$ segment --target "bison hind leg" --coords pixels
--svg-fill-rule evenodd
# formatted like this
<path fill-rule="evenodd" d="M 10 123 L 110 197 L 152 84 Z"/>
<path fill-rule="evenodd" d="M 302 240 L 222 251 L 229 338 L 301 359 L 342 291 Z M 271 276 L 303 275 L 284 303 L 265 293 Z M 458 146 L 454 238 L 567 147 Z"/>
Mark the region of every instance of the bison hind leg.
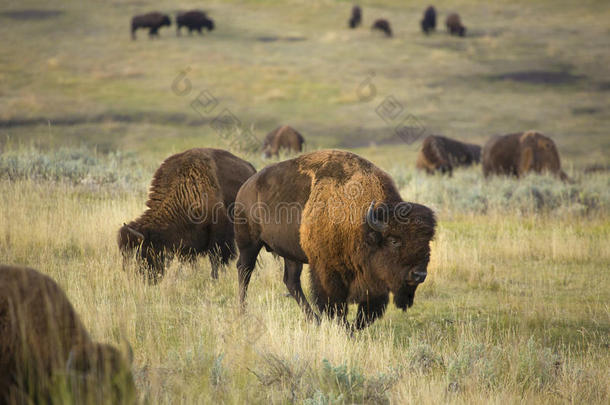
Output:
<path fill-rule="evenodd" d="M 233 240 L 228 240 L 226 241 L 218 241 L 214 242 L 213 250 L 209 252 L 209 259 L 212 269 L 211 275 L 213 279 L 218 279 L 218 269 L 227 265 L 229 261 L 235 258 L 236 254 L 235 244 Z"/>
<path fill-rule="evenodd" d="M 303 264 L 292 260 L 285 259 L 284 274 L 284 278 L 283 280 L 288 290 L 292 296 L 297 302 L 305 314 L 307 319 L 316 321 L 316 323 L 320 324 L 320 318 L 315 314 L 306 298 L 302 289 L 300 277 L 301 275 Z"/>

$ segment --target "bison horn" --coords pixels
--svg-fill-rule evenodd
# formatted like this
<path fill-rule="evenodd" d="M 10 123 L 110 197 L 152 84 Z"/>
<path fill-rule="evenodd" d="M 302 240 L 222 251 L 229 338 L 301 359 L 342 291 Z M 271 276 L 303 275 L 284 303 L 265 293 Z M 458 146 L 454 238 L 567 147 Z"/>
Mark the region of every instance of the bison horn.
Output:
<path fill-rule="evenodd" d="M 125 224 L 124 223 L 124 227 L 128 230 L 127 231 L 133 235 L 141 241 L 142 241 L 145 239 L 143 234 L 130 227 Z"/>
<path fill-rule="evenodd" d="M 375 201 L 373 200 L 367 212 L 366 217 L 366 221 L 370 228 L 377 232 L 383 232 L 387 229 L 388 225 L 387 224 L 380 221 L 376 218 L 374 211 Z"/>

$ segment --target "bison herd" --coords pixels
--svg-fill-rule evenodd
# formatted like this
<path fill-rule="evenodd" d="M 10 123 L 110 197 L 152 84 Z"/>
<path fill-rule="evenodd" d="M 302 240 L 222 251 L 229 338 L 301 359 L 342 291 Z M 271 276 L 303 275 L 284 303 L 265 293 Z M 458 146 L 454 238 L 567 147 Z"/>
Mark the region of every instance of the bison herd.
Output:
<path fill-rule="evenodd" d="M 392 294 L 395 306 L 405 311 L 413 305 L 416 288 L 426 279 L 430 253 L 430 244 L 435 234 L 436 220 L 434 212 L 426 206 L 403 200 L 391 176 L 369 161 L 353 153 L 337 150 L 315 151 L 269 165 L 257 172 L 253 165 L 225 150 L 197 147 L 169 157 L 156 170 L 150 187 L 146 211 L 138 218 L 120 227 L 117 240 L 125 269 L 132 261 L 146 280 L 154 284 L 162 280 L 166 262 L 173 257 L 191 262 L 201 255 L 208 255 L 214 280 L 218 277 L 218 271 L 238 255 L 237 265 L 239 301 L 244 310 L 247 290 L 261 250 L 265 250 L 284 260 L 283 283 L 308 319 L 317 322 L 326 317 L 337 320 L 352 332 L 366 327 L 384 314 Z M 30 268 L 0 266 L 0 403 L 48 403 L 58 378 L 65 378 L 71 393 L 80 402 L 130 403 L 136 401 L 135 386 L 127 357 L 114 346 L 93 342 L 75 310 L 62 290 L 52 279 Z M 483 147 L 440 136 L 429 136 L 424 140 L 415 166 L 429 173 L 451 173 L 454 168 L 481 162 L 485 176 L 500 174 L 520 177 L 530 172 L 550 172 L 565 181 L 556 146 L 551 139 L 534 130 L 492 137 Z M 304 138 L 292 127 L 282 126 L 268 134 L 263 147 L 266 156 L 276 156 L 282 147 L 299 153 Z M 303 292 L 300 277 L 304 263 L 309 265 L 312 306 Z M 353 322 L 346 320 L 349 303 L 358 304 Z"/>
<path fill-rule="evenodd" d="M 199 10 L 189 10 L 191 11 L 181 12 L 176 15 L 177 36 L 181 35 L 181 27 L 187 28 L 190 34 L 196 30 L 201 36 L 203 27 L 209 32 L 215 29 L 214 21 L 207 16 L 206 12 Z M 150 38 L 158 37 L 158 30 L 164 26 L 171 26 L 171 21 L 170 16 L 159 12 L 151 12 L 144 14 L 134 16 L 131 21 L 131 31 L 132 39 L 136 40 L 136 31 L 140 28 L 148 29 Z"/>

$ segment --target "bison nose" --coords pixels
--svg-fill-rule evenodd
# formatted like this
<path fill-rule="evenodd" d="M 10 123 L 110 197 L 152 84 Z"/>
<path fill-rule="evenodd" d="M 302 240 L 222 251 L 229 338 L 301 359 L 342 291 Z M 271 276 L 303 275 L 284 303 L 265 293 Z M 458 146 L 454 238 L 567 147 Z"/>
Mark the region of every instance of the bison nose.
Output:
<path fill-rule="evenodd" d="M 413 275 L 413 279 L 418 283 L 422 283 L 425 279 L 427 275 L 427 272 L 414 272 Z"/>

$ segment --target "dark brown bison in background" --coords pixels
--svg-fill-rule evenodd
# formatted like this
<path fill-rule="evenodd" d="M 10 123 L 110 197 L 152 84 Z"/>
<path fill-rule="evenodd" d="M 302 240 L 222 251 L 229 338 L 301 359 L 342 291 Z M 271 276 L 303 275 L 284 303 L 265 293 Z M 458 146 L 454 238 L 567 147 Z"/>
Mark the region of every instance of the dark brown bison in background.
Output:
<path fill-rule="evenodd" d="M 429 34 L 430 31 L 434 31 L 436 27 L 436 9 L 432 6 L 428 6 L 425 11 L 423 19 L 421 21 L 421 26 L 422 30 L 425 34 Z"/>
<path fill-rule="evenodd" d="M 430 135 L 423 140 L 422 147 L 417 157 L 416 168 L 424 170 L 431 175 L 437 171 L 451 175 L 454 168 L 460 166 L 469 166 L 480 161 L 481 147 L 478 145 L 465 143 L 442 136 Z"/>
<path fill-rule="evenodd" d="M 209 18 L 205 12 L 197 10 L 193 10 L 185 12 L 179 13 L 176 17 L 177 35 L 181 35 L 181 29 L 183 26 L 187 28 L 190 34 L 192 34 L 192 31 L 197 31 L 201 36 L 203 27 L 210 31 L 214 30 L 215 26 L 213 20 Z"/>
<path fill-rule="evenodd" d="M 136 30 L 140 28 L 149 28 L 149 37 L 153 38 L 154 36 L 158 36 L 158 31 L 162 26 L 171 26 L 171 21 L 168 15 L 162 14 L 158 12 L 153 12 L 145 14 L 134 16 L 131 22 L 131 31 L 132 39 L 136 40 Z"/>
<path fill-rule="evenodd" d="M 66 378 L 75 403 L 136 403 L 136 392 L 133 378 L 128 362 L 119 351 L 110 345 L 93 342 L 75 310 L 60 287 L 49 277 L 29 268 L 0 265 L 0 404 L 52 403 L 53 389 L 60 386 L 61 378 Z"/>
<path fill-rule="evenodd" d="M 457 35 L 463 37 L 465 36 L 466 28 L 462 25 L 460 17 L 457 13 L 452 13 L 447 17 L 446 22 L 446 26 L 448 31 L 450 35 Z"/>
<path fill-rule="evenodd" d="M 353 29 L 357 27 L 361 24 L 362 16 L 362 11 L 360 7 L 358 6 L 353 6 L 350 19 L 349 20 L 349 27 Z"/>
<path fill-rule="evenodd" d="M 374 30 L 379 30 L 383 32 L 384 32 L 387 37 L 392 37 L 393 33 L 389 22 L 385 19 L 379 19 L 374 22 L 374 23 L 371 29 Z"/>
<path fill-rule="evenodd" d="M 305 141 L 302 135 L 292 127 L 288 126 L 281 126 L 267 134 L 263 143 L 263 152 L 265 157 L 269 158 L 272 156 L 279 156 L 280 149 L 288 149 L 289 151 L 297 153 L 302 151 L 302 146 Z"/>
<path fill-rule="evenodd" d="M 491 174 L 522 176 L 530 172 L 540 173 L 549 172 L 557 176 L 562 180 L 568 180 L 568 176 L 561 169 L 560 157 L 555 144 L 551 139 L 536 131 L 529 131 L 493 137 L 484 145 L 482 153 L 482 165 L 485 178 Z"/>
<path fill-rule="evenodd" d="M 254 167 L 249 163 L 224 150 L 205 148 L 188 150 L 172 156 L 165 160 L 155 173 L 151 185 L 147 204 L 148 208 L 139 218 L 120 228 L 118 235 L 118 246 L 126 259 L 135 253 L 143 271 L 148 271 L 150 281 L 155 282 L 161 279 L 164 273 L 165 259 L 176 255 L 182 260 L 194 261 L 197 256 L 208 253 L 212 269 L 212 277 L 217 278 L 219 265 L 225 265 L 235 254 L 234 237 L 231 208 L 238 190 L 245 180 L 255 173 Z"/>
<path fill-rule="evenodd" d="M 285 259 L 284 283 L 308 318 L 319 319 L 310 306 L 301 288 L 300 276 L 303 263 L 309 263 L 314 303 L 320 312 L 345 322 L 348 303 L 358 303 L 358 311 L 354 327 L 359 329 L 367 326 L 384 313 L 392 291 L 395 305 L 404 310 L 412 305 L 416 288 L 426 277 L 430 251 L 430 243 L 435 231 L 435 217 L 430 209 L 422 205 L 404 202 L 390 176 L 365 159 L 348 152 L 332 150 L 310 153 L 266 167 L 243 184 L 237 196 L 235 210 L 235 226 L 236 240 L 239 251 L 238 268 L 240 292 L 240 303 L 244 304 L 247 289 L 259 252 L 263 247 Z"/>

